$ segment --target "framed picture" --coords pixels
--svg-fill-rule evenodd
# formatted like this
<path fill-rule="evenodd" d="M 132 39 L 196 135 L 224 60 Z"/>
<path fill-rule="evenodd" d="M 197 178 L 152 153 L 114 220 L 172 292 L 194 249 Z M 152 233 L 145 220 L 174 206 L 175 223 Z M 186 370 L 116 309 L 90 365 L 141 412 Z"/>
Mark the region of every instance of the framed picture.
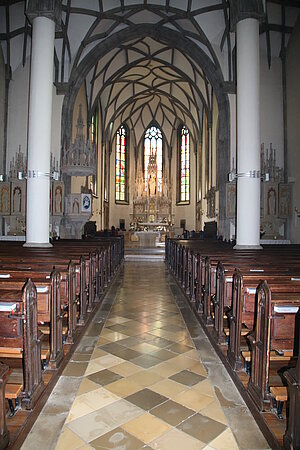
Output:
<path fill-rule="evenodd" d="M 10 213 L 10 183 L 8 182 L 1 182 L 0 185 L 0 214 L 3 215 L 9 215 Z"/>
<path fill-rule="evenodd" d="M 234 219 L 236 214 L 236 184 L 235 182 L 233 183 L 226 183 L 226 217 L 232 219 Z"/>
<path fill-rule="evenodd" d="M 63 204 L 64 206 L 64 183 L 60 181 L 53 181 L 52 186 L 52 214 L 55 216 L 62 216 L 64 211 Z"/>
<path fill-rule="evenodd" d="M 81 212 L 90 213 L 91 213 L 92 209 L 92 199 L 91 194 L 81 194 Z"/>
<path fill-rule="evenodd" d="M 11 184 L 11 215 L 25 215 L 26 190 L 26 187 L 25 180 L 21 180 L 17 181 L 13 181 Z"/>
<path fill-rule="evenodd" d="M 264 207 L 265 212 L 264 216 L 267 217 L 277 217 L 278 215 L 278 183 L 270 183 L 268 182 L 264 184 L 264 201 L 265 209 Z"/>
<path fill-rule="evenodd" d="M 286 218 L 290 216 L 291 214 L 291 201 L 292 189 L 292 185 L 287 183 L 280 183 L 279 186 L 279 197 L 278 214 L 279 218 Z"/>

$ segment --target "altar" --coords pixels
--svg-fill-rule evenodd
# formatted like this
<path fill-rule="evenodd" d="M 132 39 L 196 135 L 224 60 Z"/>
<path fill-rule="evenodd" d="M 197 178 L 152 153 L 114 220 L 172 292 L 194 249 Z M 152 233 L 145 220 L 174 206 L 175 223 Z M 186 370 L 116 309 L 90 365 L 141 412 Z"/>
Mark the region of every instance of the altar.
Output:
<path fill-rule="evenodd" d="M 137 231 L 133 234 L 139 239 L 139 246 L 147 248 L 156 246 L 156 242 L 160 240 L 160 232 L 158 231 Z"/>

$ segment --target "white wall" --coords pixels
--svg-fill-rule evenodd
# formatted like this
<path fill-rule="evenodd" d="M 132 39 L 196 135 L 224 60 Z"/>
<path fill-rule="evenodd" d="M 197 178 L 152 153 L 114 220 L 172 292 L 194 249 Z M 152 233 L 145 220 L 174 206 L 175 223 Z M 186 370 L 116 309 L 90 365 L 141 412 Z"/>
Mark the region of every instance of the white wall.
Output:
<path fill-rule="evenodd" d="M 294 181 L 293 185 L 292 218 L 290 225 L 290 237 L 293 243 L 300 243 L 300 221 L 294 208 L 298 208 L 300 215 L 300 177 L 299 173 L 300 163 L 300 153 L 299 149 L 300 135 L 300 60 L 299 56 L 300 52 L 300 17 L 290 39 L 287 51 L 286 68 L 287 66 L 287 135 L 288 157 L 288 172 L 289 180 Z"/>
<path fill-rule="evenodd" d="M 27 137 L 28 115 L 28 103 L 29 81 L 29 61 L 27 61 L 24 68 L 22 65 L 18 67 L 16 71 L 13 72 L 11 81 L 9 87 L 9 106 L 8 119 L 7 142 L 7 172 L 9 169 L 9 163 L 18 151 L 20 145 L 23 153 L 27 154 Z"/>
<path fill-rule="evenodd" d="M 0 174 L 4 174 L 3 167 L 3 161 L 4 141 L 4 129 L 5 107 L 5 65 L 3 55 L 2 48 L 0 45 Z"/>
<path fill-rule="evenodd" d="M 265 143 L 265 148 L 270 148 L 270 142 L 276 150 L 276 155 L 277 165 L 283 169 L 284 163 L 284 150 L 283 145 L 284 141 L 283 130 L 283 108 L 282 85 L 282 66 L 280 58 L 272 58 L 270 70 L 269 70 L 265 49 L 261 47 L 260 70 L 261 77 L 260 94 L 261 98 L 260 109 L 260 120 L 261 130 L 260 128 L 261 143 Z"/>
<path fill-rule="evenodd" d="M 51 144 L 51 151 L 53 155 L 58 163 L 60 161 L 61 149 L 61 117 L 62 107 L 64 96 L 62 95 L 56 95 L 56 89 L 53 85 L 53 92 L 52 115 L 52 121 Z"/>

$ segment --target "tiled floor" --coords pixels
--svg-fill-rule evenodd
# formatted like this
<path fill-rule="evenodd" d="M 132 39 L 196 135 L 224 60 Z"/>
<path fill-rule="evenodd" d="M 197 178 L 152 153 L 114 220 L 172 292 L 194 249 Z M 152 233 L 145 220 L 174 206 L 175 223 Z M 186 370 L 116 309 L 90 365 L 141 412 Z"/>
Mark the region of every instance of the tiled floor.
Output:
<path fill-rule="evenodd" d="M 172 450 L 221 449 L 267 449 L 268 445 L 262 435 L 201 328 L 190 311 L 181 293 L 161 262 L 132 262 L 126 261 L 121 275 L 106 296 L 103 306 L 96 314 L 91 324 L 22 448 L 47 450 L 100 449 L 131 450 L 148 449 Z"/>

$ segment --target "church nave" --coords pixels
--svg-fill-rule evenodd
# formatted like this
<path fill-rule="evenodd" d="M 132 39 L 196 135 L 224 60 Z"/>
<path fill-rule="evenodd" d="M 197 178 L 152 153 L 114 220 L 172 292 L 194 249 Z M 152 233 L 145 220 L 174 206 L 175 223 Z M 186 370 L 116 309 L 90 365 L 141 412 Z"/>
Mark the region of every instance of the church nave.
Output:
<path fill-rule="evenodd" d="M 265 449 L 269 447 L 194 315 L 190 310 L 178 287 L 162 262 L 126 261 L 120 275 L 114 282 L 65 369 L 43 410 L 24 443 L 22 449 L 114 449 L 135 450 L 148 448 L 165 450 L 190 449 Z"/>

